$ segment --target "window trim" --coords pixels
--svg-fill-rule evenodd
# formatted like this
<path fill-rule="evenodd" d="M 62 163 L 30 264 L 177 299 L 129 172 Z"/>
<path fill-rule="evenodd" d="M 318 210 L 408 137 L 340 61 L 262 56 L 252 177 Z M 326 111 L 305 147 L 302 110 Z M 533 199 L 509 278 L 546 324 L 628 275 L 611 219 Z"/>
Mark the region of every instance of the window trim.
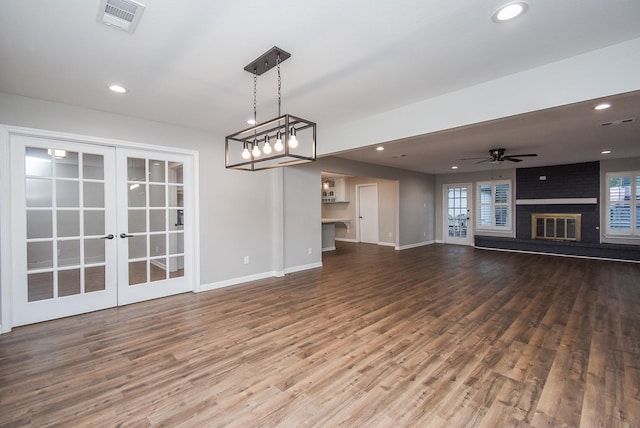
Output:
<path fill-rule="evenodd" d="M 475 225 L 477 231 L 486 231 L 510 233 L 513 233 L 514 217 L 514 187 L 511 179 L 505 179 L 501 180 L 495 180 L 476 182 L 476 220 Z M 507 221 L 505 226 L 495 226 L 495 210 L 496 206 L 507 206 Z M 502 185 L 506 183 L 509 187 L 508 199 L 506 203 L 495 203 L 496 189 L 496 185 Z M 481 225 L 481 208 L 488 205 L 491 209 L 491 225 Z M 487 185 L 491 186 L 491 204 L 482 203 L 480 192 L 481 186 L 485 186 Z"/>
<path fill-rule="evenodd" d="M 637 186 L 640 175 L 640 171 L 621 171 L 607 172 L 605 175 L 605 185 L 606 193 L 604 218 L 605 226 L 605 236 L 619 238 L 636 238 L 640 237 L 640 227 L 637 227 L 637 211 L 640 206 L 640 200 L 636 199 L 638 190 Z M 631 182 L 631 193 L 629 201 L 630 209 L 630 230 L 617 230 L 611 229 L 610 220 L 610 209 L 611 203 L 628 202 L 623 200 L 611 201 L 611 194 L 610 179 L 620 177 L 629 177 Z"/>

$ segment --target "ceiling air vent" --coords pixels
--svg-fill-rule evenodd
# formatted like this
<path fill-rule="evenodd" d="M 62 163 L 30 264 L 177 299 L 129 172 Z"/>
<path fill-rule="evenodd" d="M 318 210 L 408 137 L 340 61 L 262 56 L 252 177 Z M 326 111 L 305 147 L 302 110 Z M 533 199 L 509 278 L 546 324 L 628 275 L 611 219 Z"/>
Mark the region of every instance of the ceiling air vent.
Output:
<path fill-rule="evenodd" d="M 635 118 L 629 118 L 625 119 L 617 120 L 609 122 L 601 123 L 601 126 L 622 125 L 621 124 L 631 123 L 635 121 Z"/>
<path fill-rule="evenodd" d="M 138 23 L 145 8 L 143 4 L 130 0 L 101 0 L 99 10 L 97 17 L 97 21 L 113 27 L 115 27 L 130 33 L 133 33 Z"/>

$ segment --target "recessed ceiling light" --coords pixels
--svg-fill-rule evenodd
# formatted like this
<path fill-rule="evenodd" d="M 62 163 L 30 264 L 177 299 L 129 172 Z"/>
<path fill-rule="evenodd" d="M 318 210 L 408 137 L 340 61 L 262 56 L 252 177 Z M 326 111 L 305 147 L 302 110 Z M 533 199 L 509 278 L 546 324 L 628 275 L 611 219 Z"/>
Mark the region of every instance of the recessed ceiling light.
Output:
<path fill-rule="evenodd" d="M 116 93 L 123 94 L 128 92 L 127 89 L 120 85 L 116 84 L 113 84 L 108 86 L 109 90 Z"/>
<path fill-rule="evenodd" d="M 384 147 L 380 146 L 379 146 L 375 149 L 378 151 L 384 151 Z"/>
<path fill-rule="evenodd" d="M 451 165 L 451 169 L 456 170 L 454 169 L 458 169 L 458 166 L 454 166 L 456 165 L 452 166 Z"/>
<path fill-rule="evenodd" d="M 611 150 L 605 150 L 601 151 L 601 154 L 610 154 L 611 152 Z"/>
<path fill-rule="evenodd" d="M 593 108 L 596 110 L 604 110 L 609 108 L 612 106 L 608 103 L 600 103 Z"/>
<path fill-rule="evenodd" d="M 247 122 L 247 123 L 251 125 L 255 125 L 257 123 L 256 120 L 252 119 L 248 119 Z"/>
<path fill-rule="evenodd" d="M 528 4 L 524 2 L 515 2 L 504 5 L 500 8 L 493 14 L 492 18 L 494 22 L 500 23 L 508 21 L 513 19 L 525 13 L 528 8 Z"/>

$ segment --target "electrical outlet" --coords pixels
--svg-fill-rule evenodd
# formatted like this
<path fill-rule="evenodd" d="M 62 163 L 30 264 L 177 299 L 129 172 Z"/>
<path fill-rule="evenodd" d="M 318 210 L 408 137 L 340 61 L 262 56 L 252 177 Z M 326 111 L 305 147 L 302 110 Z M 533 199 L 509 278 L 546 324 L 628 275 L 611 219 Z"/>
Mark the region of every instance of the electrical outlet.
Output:
<path fill-rule="evenodd" d="M 244 256 L 244 264 L 249 264 L 249 256 Z"/>
<path fill-rule="evenodd" d="M 388 237 L 392 237 L 392 233 L 390 231 L 388 234 Z"/>
<path fill-rule="evenodd" d="M 311 255 L 312 253 L 312 249 L 310 246 L 308 249 L 308 254 Z"/>

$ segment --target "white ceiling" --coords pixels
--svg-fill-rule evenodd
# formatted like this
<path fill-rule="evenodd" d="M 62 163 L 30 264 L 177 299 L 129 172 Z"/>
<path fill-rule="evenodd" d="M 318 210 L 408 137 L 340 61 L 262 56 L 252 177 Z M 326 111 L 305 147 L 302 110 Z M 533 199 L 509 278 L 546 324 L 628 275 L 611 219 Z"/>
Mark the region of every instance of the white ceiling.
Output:
<path fill-rule="evenodd" d="M 534 153 L 538 157 L 525 157 L 518 163 L 506 161 L 499 165 L 504 168 L 556 165 L 593 161 L 614 158 L 640 157 L 640 91 L 607 97 L 603 99 L 611 104 L 611 108 L 601 111 L 594 110 L 595 101 L 588 101 L 510 117 L 386 143 L 340 153 L 339 156 L 344 158 L 433 174 L 480 171 L 495 168 L 495 163 L 461 159 L 489 156 L 489 148 L 506 148 L 505 155 L 529 154 Z M 621 119 L 630 119 L 634 122 L 619 123 Z M 383 152 L 375 150 L 379 146 L 385 147 Z M 605 150 L 610 150 L 611 154 L 601 154 Z M 450 168 L 457 165 L 456 171 Z"/>
<path fill-rule="evenodd" d="M 398 0 L 390 1 L 352 0 L 250 0 L 201 0 L 181 1 L 141 0 L 147 7 L 134 35 L 95 22 L 100 0 L 0 0 L 0 91 L 190 127 L 225 135 L 246 127 L 245 120 L 252 115 L 252 75 L 242 68 L 275 44 L 293 55 L 283 65 L 283 110 L 318 122 L 318 127 L 335 126 L 460 89 L 640 37 L 640 0 L 530 0 L 528 13 L 512 22 L 496 25 L 490 17 L 505 0 Z M 460 158 L 485 155 L 476 148 L 506 147 L 509 153 L 539 153 L 539 157 L 526 159 L 519 167 L 596 160 L 578 145 L 599 152 L 604 137 L 616 157 L 640 156 L 640 122 L 604 129 L 593 124 L 640 115 L 639 95 L 635 93 L 613 99 L 614 108 L 595 117 L 590 103 L 573 105 L 396 142 L 388 145 L 382 156 L 369 148 L 340 154 L 345 157 L 433 173 L 450 172 L 450 166 Z M 258 121 L 276 117 L 276 73 L 271 71 L 258 78 Z M 126 95 L 111 94 L 105 87 L 115 81 L 129 88 Z M 467 161 L 466 170 L 492 167 Z"/>

